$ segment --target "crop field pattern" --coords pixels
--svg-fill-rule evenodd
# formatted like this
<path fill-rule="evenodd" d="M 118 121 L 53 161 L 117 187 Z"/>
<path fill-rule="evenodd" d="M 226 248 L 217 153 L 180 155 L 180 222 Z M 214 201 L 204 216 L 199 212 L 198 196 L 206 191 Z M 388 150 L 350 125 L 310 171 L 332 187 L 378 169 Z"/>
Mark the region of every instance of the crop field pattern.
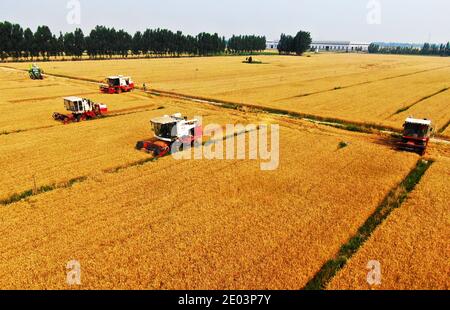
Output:
<path fill-rule="evenodd" d="M 449 288 L 449 212 L 450 146 L 444 138 L 450 137 L 450 61 L 431 57 L 314 54 L 309 57 L 259 56 L 263 64 L 245 65 L 240 57 L 224 57 L 67 62 L 48 62 L 41 65 L 48 75 L 43 81 L 30 81 L 26 72 L 27 64 L 0 65 L 0 246 L 0 289 L 303 289 L 366 224 L 408 179 L 422 161 L 418 154 L 397 151 L 392 145 L 389 134 L 378 132 L 355 132 L 284 115 L 234 106 L 218 106 L 206 102 L 155 95 L 159 91 L 309 114 L 360 123 L 377 124 L 399 129 L 408 115 L 432 118 L 443 140 L 431 144 L 425 158 L 430 164 L 423 177 L 417 177 L 405 197 L 380 225 L 376 226 L 329 282 L 320 284 L 329 289 L 371 289 L 366 280 L 368 260 L 378 259 L 383 265 L 382 289 Z M 202 117 L 204 126 L 211 124 L 278 124 L 280 128 L 280 163 L 275 171 L 260 171 L 260 160 L 177 160 L 170 155 L 153 161 L 149 155 L 135 149 L 136 141 L 152 138 L 149 119 L 179 112 L 189 117 Z M 109 105 L 109 114 L 105 118 L 66 125 L 52 121 L 52 112 L 64 112 L 63 101 L 64 96 L 79 96 Z M 155 92 L 136 91 L 119 95 L 100 95 L 96 82 L 111 74 L 131 75 L 139 88 L 144 84 Z M 73 287 L 66 284 L 66 263 L 74 259 L 81 263 L 82 285 Z"/>
<path fill-rule="evenodd" d="M 52 63 L 45 70 L 49 73 L 98 81 L 111 72 L 125 72 L 133 76 L 138 85 L 145 83 L 150 88 L 190 95 L 256 105 L 344 120 L 378 124 L 400 129 L 405 117 L 413 113 L 419 117 L 425 115 L 435 121 L 437 129 L 443 128 L 450 119 L 450 104 L 448 98 L 450 91 L 440 92 L 450 87 L 450 60 L 443 58 L 365 55 L 328 54 L 301 58 L 281 56 L 260 56 L 261 65 L 251 65 L 243 64 L 240 57 L 227 57 L 116 61 L 91 61 L 79 66 L 75 63 L 67 62 Z M 17 64 L 16 68 L 26 69 L 25 64 Z"/>
<path fill-rule="evenodd" d="M 439 160 L 434 164 L 421 183 L 402 208 L 395 211 L 392 215 L 376 232 L 370 240 L 348 264 L 329 286 L 330 289 L 370 289 L 369 285 L 364 281 L 364 277 L 367 273 L 366 264 L 371 259 L 379 259 L 383 269 L 388 271 L 383 274 L 380 289 L 450 289 L 450 272 L 449 268 L 450 250 L 448 239 L 450 232 L 450 194 L 448 182 L 450 178 L 450 160 Z"/>

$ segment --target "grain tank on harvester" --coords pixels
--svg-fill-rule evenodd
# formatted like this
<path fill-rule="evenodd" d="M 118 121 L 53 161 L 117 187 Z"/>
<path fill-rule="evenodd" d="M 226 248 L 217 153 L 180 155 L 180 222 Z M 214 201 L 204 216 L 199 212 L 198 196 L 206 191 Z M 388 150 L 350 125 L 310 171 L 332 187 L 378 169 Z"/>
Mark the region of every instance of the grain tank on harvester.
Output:
<path fill-rule="evenodd" d="M 398 143 L 398 147 L 402 150 L 410 151 L 420 153 L 418 154 L 424 155 L 428 146 L 433 129 L 431 120 L 425 119 L 417 119 L 410 117 L 406 119 L 406 120 L 403 126 L 404 130 L 402 135 L 401 142 Z"/>
<path fill-rule="evenodd" d="M 95 119 L 106 115 L 108 111 L 107 106 L 103 104 L 95 103 L 90 100 L 77 97 L 68 97 L 64 99 L 64 105 L 66 109 L 71 114 L 63 114 L 55 112 L 53 115 L 53 119 L 57 121 L 63 122 L 65 124 L 87 120 Z"/>
<path fill-rule="evenodd" d="M 145 151 L 151 154 L 155 157 L 162 157 L 170 153 L 175 144 L 179 150 L 180 149 L 187 145 L 194 146 L 195 142 L 202 139 L 203 131 L 200 123 L 197 119 L 189 120 L 178 113 L 170 116 L 168 115 L 152 119 L 150 123 L 155 134 L 154 138 L 148 141 L 139 141 L 136 145 L 136 149 Z"/>

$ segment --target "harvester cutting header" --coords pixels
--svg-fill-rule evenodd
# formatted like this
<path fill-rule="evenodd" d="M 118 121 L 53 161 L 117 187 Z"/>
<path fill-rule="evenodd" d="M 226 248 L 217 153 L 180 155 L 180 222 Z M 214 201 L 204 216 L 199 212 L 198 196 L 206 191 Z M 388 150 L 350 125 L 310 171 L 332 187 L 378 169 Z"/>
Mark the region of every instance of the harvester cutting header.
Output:
<path fill-rule="evenodd" d="M 144 150 L 156 157 L 160 157 L 164 156 L 170 152 L 174 144 L 178 144 L 181 150 L 183 146 L 188 145 L 193 146 L 195 142 L 202 139 L 203 131 L 200 123 L 197 119 L 189 120 L 179 113 L 170 116 L 166 115 L 162 117 L 152 119 L 150 122 L 156 136 L 150 141 L 139 141 L 135 147 L 139 150 Z"/>
<path fill-rule="evenodd" d="M 118 76 L 111 76 L 107 78 L 106 79 L 106 84 L 101 84 L 100 87 L 101 92 L 108 94 L 119 94 L 123 92 L 128 92 L 132 91 L 135 87 L 134 83 L 131 79 L 130 77 L 125 77 L 120 75 Z"/>

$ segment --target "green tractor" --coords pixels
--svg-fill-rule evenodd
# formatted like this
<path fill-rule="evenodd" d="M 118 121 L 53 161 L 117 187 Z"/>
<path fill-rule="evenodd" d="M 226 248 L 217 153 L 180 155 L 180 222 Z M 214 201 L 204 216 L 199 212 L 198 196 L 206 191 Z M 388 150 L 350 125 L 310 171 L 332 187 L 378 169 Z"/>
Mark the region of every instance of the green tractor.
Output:
<path fill-rule="evenodd" d="M 33 64 L 29 70 L 29 74 L 31 79 L 34 80 L 42 80 L 43 78 L 43 70 L 39 68 L 36 64 Z"/>

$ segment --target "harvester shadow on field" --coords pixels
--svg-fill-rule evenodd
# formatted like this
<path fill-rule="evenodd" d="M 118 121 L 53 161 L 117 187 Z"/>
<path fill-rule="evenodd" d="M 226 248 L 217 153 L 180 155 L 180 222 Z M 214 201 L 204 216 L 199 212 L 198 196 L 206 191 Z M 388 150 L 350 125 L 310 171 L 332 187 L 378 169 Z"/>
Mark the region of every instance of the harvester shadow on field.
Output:
<path fill-rule="evenodd" d="M 400 147 L 401 141 L 402 143 L 402 136 L 394 133 L 389 135 L 388 134 L 384 135 L 381 135 L 373 138 L 372 142 L 379 145 L 384 146 L 398 152 L 404 152 L 415 153 L 419 155 L 421 155 L 421 153 L 416 151 L 406 150 Z"/>
<path fill-rule="evenodd" d="M 384 146 L 390 148 L 394 150 L 397 150 L 397 145 L 401 140 L 400 138 L 395 136 L 396 135 L 382 135 L 374 137 L 373 138 L 373 143 Z"/>

